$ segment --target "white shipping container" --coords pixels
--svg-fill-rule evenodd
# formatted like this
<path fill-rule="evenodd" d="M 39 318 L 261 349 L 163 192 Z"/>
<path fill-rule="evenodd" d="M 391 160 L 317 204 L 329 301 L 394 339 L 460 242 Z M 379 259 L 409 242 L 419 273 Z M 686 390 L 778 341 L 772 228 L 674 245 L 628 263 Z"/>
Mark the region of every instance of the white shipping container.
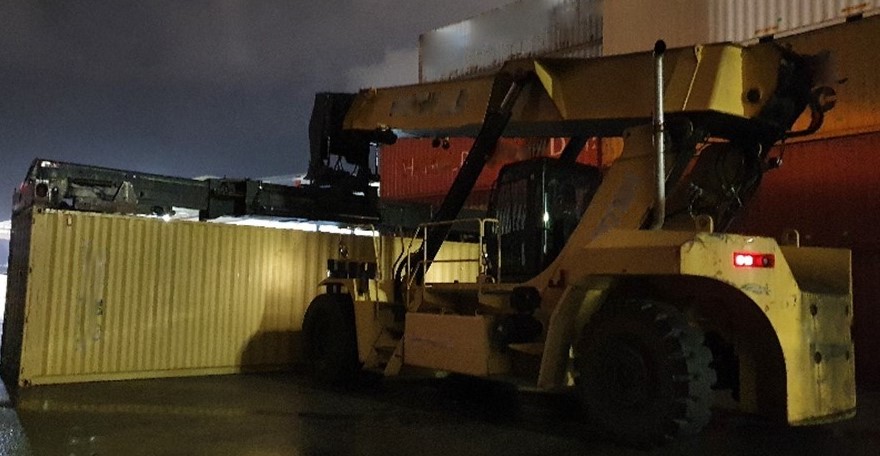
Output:
<path fill-rule="evenodd" d="M 769 36 L 783 36 L 844 21 L 848 17 L 860 14 L 875 14 L 880 6 L 880 0 L 687 0 L 651 2 L 649 8 L 643 0 L 615 0 L 604 3 L 603 47 L 606 55 L 611 55 L 650 50 L 658 39 L 663 39 L 671 48 L 716 42 L 746 42 Z"/>
<path fill-rule="evenodd" d="M 602 33 L 602 0 L 523 0 L 479 16 L 426 33 L 420 37 L 419 78 L 421 82 L 444 80 L 462 76 L 478 74 L 493 70 L 509 59 L 545 55 L 556 52 L 562 55 L 567 51 L 575 52 L 579 56 L 598 56 L 601 51 Z"/>
<path fill-rule="evenodd" d="M 642 0 L 523 0 L 478 16 L 420 35 L 419 52 L 419 78 L 422 83 L 490 72 L 509 59 L 534 57 L 592 57 L 650 50 L 657 39 L 664 39 L 671 48 L 724 41 L 746 42 L 768 36 L 785 36 L 841 22 L 847 18 L 859 14 L 869 15 L 878 13 L 880 0 L 657 0 L 649 2 Z"/>

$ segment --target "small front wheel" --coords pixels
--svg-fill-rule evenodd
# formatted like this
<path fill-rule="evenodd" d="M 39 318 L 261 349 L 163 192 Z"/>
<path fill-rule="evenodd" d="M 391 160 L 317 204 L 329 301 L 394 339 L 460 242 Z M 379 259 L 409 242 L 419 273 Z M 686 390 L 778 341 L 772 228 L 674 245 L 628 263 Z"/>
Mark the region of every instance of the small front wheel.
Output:
<path fill-rule="evenodd" d="M 360 369 L 358 358 L 353 302 L 350 296 L 345 294 L 321 294 L 314 298 L 305 313 L 302 329 L 303 335 L 303 355 L 309 374 L 316 383 L 325 386 L 347 386 L 354 382 Z"/>

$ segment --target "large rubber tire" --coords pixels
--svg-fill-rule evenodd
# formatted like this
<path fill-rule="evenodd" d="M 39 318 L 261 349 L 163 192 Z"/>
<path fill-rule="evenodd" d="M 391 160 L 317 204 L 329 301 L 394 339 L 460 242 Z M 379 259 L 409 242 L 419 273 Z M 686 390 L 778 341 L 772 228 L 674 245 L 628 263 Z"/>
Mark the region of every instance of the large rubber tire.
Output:
<path fill-rule="evenodd" d="M 303 355 L 309 374 L 316 383 L 323 386 L 343 387 L 352 385 L 357 378 L 360 368 L 358 358 L 353 303 L 349 295 L 341 294 L 321 294 L 314 298 L 306 311 L 303 322 Z"/>
<path fill-rule="evenodd" d="M 710 420 L 711 388 L 717 378 L 710 366 L 712 359 L 711 351 L 703 345 L 703 332 L 689 325 L 679 309 L 667 304 L 644 300 L 610 304 L 594 316 L 574 347 L 575 379 L 591 422 L 601 427 L 617 441 L 634 446 L 651 446 L 700 431 Z"/>

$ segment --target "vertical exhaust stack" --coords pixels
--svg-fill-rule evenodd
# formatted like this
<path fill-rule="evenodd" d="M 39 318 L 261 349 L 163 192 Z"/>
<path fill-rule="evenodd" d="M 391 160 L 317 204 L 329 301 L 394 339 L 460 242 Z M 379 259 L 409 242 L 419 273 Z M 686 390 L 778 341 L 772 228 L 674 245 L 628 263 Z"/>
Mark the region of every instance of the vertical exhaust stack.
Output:
<path fill-rule="evenodd" d="M 656 200 L 654 210 L 654 219 L 650 229 L 655 230 L 661 229 L 665 221 L 666 190 L 665 161 L 665 142 L 664 97 L 663 62 L 667 44 L 662 40 L 658 40 L 655 44 L 653 53 L 654 59 L 655 85 L 655 104 L 653 116 L 654 143 L 656 154 L 655 182 L 656 186 Z"/>

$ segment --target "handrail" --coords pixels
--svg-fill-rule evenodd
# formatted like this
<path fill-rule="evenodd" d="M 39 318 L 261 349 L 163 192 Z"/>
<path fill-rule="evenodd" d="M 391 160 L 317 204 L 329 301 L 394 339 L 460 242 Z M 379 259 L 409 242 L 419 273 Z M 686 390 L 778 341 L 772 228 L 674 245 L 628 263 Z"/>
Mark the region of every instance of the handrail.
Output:
<path fill-rule="evenodd" d="M 495 246 L 495 268 L 493 276 L 488 276 L 489 270 L 489 256 L 492 252 L 486 252 L 487 245 L 484 241 L 487 236 L 487 226 L 492 225 L 498 226 L 498 219 L 490 218 L 470 218 L 449 221 L 431 222 L 419 224 L 406 249 L 407 271 L 413 271 L 412 257 L 411 253 L 416 252 L 415 245 L 417 239 L 423 239 L 420 248 L 422 252 L 422 258 L 415 266 L 422 269 L 420 274 L 410 274 L 406 284 L 407 291 L 413 287 L 417 277 L 424 277 L 430 265 L 436 263 L 479 263 L 479 277 L 486 277 L 497 283 L 500 279 L 500 235 L 497 229 L 493 230 L 496 239 Z M 479 250 L 477 258 L 472 258 L 441 260 L 427 260 L 427 244 L 429 238 L 428 232 L 432 227 L 450 226 L 475 222 L 479 228 L 478 241 Z"/>

